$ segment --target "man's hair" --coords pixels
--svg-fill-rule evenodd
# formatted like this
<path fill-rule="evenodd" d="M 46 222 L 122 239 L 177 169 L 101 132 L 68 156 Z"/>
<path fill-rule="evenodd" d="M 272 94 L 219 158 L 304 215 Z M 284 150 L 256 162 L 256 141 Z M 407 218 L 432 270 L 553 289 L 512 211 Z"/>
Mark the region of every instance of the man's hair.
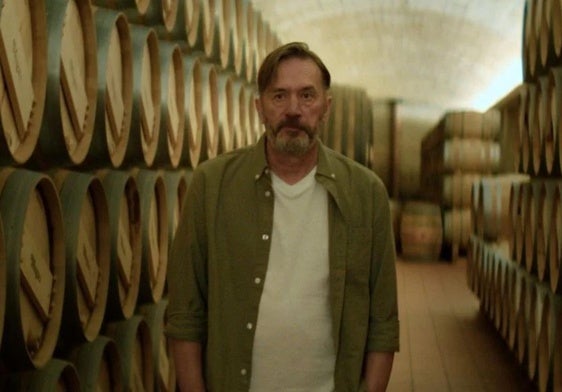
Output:
<path fill-rule="evenodd" d="M 326 89 L 330 89 L 331 77 L 329 71 L 318 55 L 309 49 L 308 44 L 301 42 L 292 42 L 279 47 L 268 54 L 263 61 L 259 69 L 257 77 L 258 90 L 260 94 L 264 92 L 271 82 L 277 71 L 279 64 L 283 61 L 291 58 L 310 59 L 318 66 L 322 74 L 322 79 L 323 85 Z"/>

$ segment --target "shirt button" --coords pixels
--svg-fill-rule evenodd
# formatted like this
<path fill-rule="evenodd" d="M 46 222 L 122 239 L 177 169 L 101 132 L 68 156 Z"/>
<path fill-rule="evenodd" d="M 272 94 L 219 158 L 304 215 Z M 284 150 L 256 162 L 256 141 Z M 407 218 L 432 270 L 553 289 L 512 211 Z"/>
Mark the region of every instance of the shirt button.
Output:
<path fill-rule="evenodd" d="M 266 191 L 265 194 L 266 197 L 270 197 L 271 196 L 271 192 L 270 191 Z"/>
<path fill-rule="evenodd" d="M 269 235 L 267 234 L 263 234 L 262 236 L 262 240 L 267 241 L 269 239 Z"/>
<path fill-rule="evenodd" d="M 261 278 L 257 277 L 254 279 L 255 284 L 259 285 L 261 282 Z"/>
<path fill-rule="evenodd" d="M 247 326 L 246 326 L 248 330 L 251 330 L 253 328 L 253 324 L 251 323 L 247 323 Z"/>
<path fill-rule="evenodd" d="M 333 173 L 332 172 L 331 177 L 335 179 L 336 177 L 335 173 Z"/>
<path fill-rule="evenodd" d="M 243 368 L 244 369 L 241 369 L 240 373 L 243 377 L 244 376 L 247 374 L 247 370 Z"/>
<path fill-rule="evenodd" d="M 256 174 L 255 177 L 256 180 L 259 179 L 260 175 L 258 174 Z"/>

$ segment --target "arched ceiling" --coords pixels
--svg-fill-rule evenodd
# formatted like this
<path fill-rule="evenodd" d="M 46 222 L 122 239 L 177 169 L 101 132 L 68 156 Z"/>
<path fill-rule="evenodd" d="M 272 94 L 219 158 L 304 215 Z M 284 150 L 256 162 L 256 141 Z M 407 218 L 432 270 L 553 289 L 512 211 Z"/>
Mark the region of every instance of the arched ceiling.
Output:
<path fill-rule="evenodd" d="M 521 64 L 524 0 L 252 0 L 253 6 L 282 42 L 304 41 L 323 58 L 331 72 L 335 83 L 363 87 L 373 100 L 396 99 L 405 103 L 447 109 L 466 109 L 485 110 L 521 82 L 522 76 Z"/>

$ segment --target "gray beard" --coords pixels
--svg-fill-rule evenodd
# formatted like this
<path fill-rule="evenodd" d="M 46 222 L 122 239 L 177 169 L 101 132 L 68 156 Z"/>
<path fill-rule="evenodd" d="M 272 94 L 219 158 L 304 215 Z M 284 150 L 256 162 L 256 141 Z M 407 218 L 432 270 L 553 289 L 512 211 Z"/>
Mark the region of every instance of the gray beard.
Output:
<path fill-rule="evenodd" d="M 275 133 L 270 127 L 268 130 L 268 136 L 272 139 L 275 150 L 279 152 L 285 153 L 289 155 L 296 156 L 302 156 L 306 154 L 312 147 L 314 143 L 315 137 L 307 133 L 303 135 L 299 135 L 298 137 L 279 137 L 279 133 Z"/>

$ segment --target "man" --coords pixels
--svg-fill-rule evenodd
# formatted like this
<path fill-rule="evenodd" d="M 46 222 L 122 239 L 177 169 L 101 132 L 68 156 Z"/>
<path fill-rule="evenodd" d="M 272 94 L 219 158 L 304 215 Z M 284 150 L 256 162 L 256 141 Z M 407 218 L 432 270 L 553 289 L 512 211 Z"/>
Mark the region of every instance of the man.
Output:
<path fill-rule="evenodd" d="M 384 391 L 388 383 L 394 354 L 398 349 L 398 327 L 394 246 L 387 193 L 381 181 L 372 171 L 325 147 L 318 138 L 319 129 L 327 117 L 331 101 L 329 93 L 330 75 L 322 61 L 304 43 L 290 43 L 275 50 L 266 57 L 258 73 L 259 96 L 255 105 L 266 131 L 256 145 L 221 155 L 200 165 L 193 175 L 169 265 L 169 298 L 167 334 L 171 341 L 180 391 L 269 392 L 280 391 L 307 392 Z"/>

